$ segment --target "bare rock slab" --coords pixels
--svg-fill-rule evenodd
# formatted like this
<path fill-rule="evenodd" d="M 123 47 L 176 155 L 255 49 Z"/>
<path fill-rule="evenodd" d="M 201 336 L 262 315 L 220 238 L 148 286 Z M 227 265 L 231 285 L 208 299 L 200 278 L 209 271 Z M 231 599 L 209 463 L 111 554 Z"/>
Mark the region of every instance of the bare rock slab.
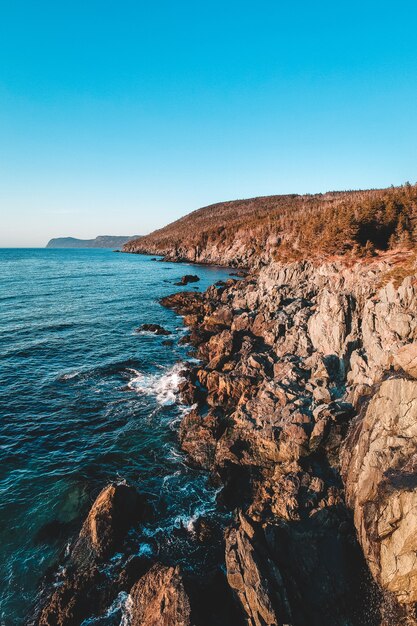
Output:
<path fill-rule="evenodd" d="M 132 603 L 131 608 L 131 626 L 191 626 L 191 612 L 189 599 L 184 587 L 183 579 L 179 567 L 168 567 L 157 563 L 134 585 L 130 593 Z"/>
<path fill-rule="evenodd" d="M 342 461 L 342 468 L 348 503 L 353 509 L 355 526 L 369 567 L 374 577 L 384 590 L 393 593 L 401 604 L 417 603 L 417 381 L 398 378 L 384 381 L 379 390 L 371 400 L 364 416 L 356 425 L 345 444 Z"/>

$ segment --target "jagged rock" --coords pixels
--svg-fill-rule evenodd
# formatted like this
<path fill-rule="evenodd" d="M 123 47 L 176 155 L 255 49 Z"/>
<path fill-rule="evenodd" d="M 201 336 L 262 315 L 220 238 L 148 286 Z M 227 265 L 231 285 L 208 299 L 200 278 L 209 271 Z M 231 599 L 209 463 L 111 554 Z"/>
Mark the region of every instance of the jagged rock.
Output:
<path fill-rule="evenodd" d="M 291 621 L 291 612 L 286 595 L 284 583 L 278 568 L 269 557 L 267 551 L 259 539 L 257 539 L 255 529 L 251 523 L 240 513 L 237 525 L 229 528 L 226 534 L 226 558 L 227 576 L 229 584 L 234 591 L 245 615 L 247 626 L 274 626 Z"/>
<path fill-rule="evenodd" d="M 401 603 L 409 604 L 417 601 L 417 478 L 417 382 L 404 379 L 390 379 L 383 382 L 371 400 L 364 416 L 356 424 L 344 445 L 342 468 L 348 503 L 353 508 L 355 524 L 361 544 L 372 574 L 382 587 L 396 596 Z"/>
<path fill-rule="evenodd" d="M 225 330 L 220 333 L 212 335 L 209 340 L 205 345 L 204 352 L 208 362 L 208 367 L 211 369 L 221 369 L 226 360 L 232 356 L 234 344 L 234 334 L 228 330 Z"/>
<path fill-rule="evenodd" d="M 417 378 L 417 343 L 411 343 L 401 347 L 394 355 L 393 359 L 395 364 L 396 368 L 402 370 L 406 373 L 414 378 Z"/>
<path fill-rule="evenodd" d="M 179 286 L 183 286 L 192 283 L 198 282 L 201 279 L 196 275 L 183 275 L 179 282 L 175 283 L 175 285 Z"/>
<path fill-rule="evenodd" d="M 345 343 L 347 336 L 351 330 L 350 325 L 350 313 L 352 305 L 348 298 L 344 293 L 340 294 L 324 289 L 320 294 L 316 313 L 309 319 L 308 326 L 310 338 L 315 349 L 326 355 L 331 354 L 342 355 L 345 348 Z"/>
<path fill-rule="evenodd" d="M 417 286 L 413 278 L 409 275 L 397 289 L 391 282 L 379 290 L 377 298 L 368 299 L 365 303 L 363 308 L 362 331 L 363 345 L 369 365 L 374 372 L 374 381 L 381 377 L 383 371 L 389 368 L 394 356 L 403 345 L 415 341 L 417 330 L 417 317 L 415 313 L 417 309 Z"/>
<path fill-rule="evenodd" d="M 223 306 L 216 309 L 212 311 L 211 315 L 206 316 L 204 323 L 204 329 L 211 331 L 216 331 L 220 330 L 224 328 L 230 328 L 233 320 L 233 314 L 231 310 L 228 306 Z"/>
<path fill-rule="evenodd" d="M 100 591 L 104 578 L 100 573 L 97 568 L 93 568 L 79 573 L 73 571 L 69 571 L 59 587 L 55 590 L 47 603 L 43 608 L 36 624 L 39 626 L 72 626 L 79 625 L 85 619 L 90 616 L 93 611 L 105 606 L 105 602 Z"/>
<path fill-rule="evenodd" d="M 286 596 L 294 623 L 301 626 L 360 626 L 377 625 L 380 599 L 368 579 L 345 502 L 340 475 L 340 450 L 352 419 L 391 365 L 406 371 L 395 359 L 404 349 L 403 362 L 412 364 L 411 349 L 417 332 L 417 287 L 407 278 L 402 285 L 380 287 L 388 267 L 384 260 L 347 267 L 338 262 L 318 266 L 311 263 L 271 264 L 243 282 L 227 284 L 199 295 L 183 294 L 164 300 L 182 314 L 191 328 L 190 340 L 202 362 L 194 380 L 206 394 L 203 416 L 189 414 L 181 427 L 181 442 L 193 463 L 207 468 L 225 484 L 220 498 L 231 507 L 246 505 L 246 511 L 256 522 L 253 538 L 242 519 L 228 531 L 229 564 L 238 552 L 243 563 L 247 552 L 248 562 L 232 585 L 251 623 L 288 618 L 277 616 L 277 608 Z M 254 598 L 244 579 L 246 568 L 255 581 L 258 572 L 262 585 L 260 598 Z M 371 614 L 366 616 L 368 592 L 376 598 Z M 282 580 L 278 601 L 275 595 L 276 568 Z"/>
<path fill-rule="evenodd" d="M 126 533 L 132 525 L 145 519 L 150 513 L 149 506 L 144 498 L 137 493 L 136 489 L 131 486 L 123 484 L 112 484 L 103 489 L 96 499 L 84 523 L 72 553 L 73 560 L 81 563 L 92 558 L 105 559 L 116 550 Z"/>
<path fill-rule="evenodd" d="M 111 484 L 102 490 L 96 499 L 82 528 L 57 586 L 45 603 L 35 623 L 39 626 L 78 626 L 86 618 L 105 609 L 115 592 L 112 582 L 101 565 L 121 546 L 130 527 L 149 516 L 151 512 L 145 498 L 139 495 L 133 487 L 123 484 Z"/>
<path fill-rule="evenodd" d="M 159 564 L 155 564 L 133 587 L 130 592 L 131 599 L 130 616 L 130 626 L 191 626 L 191 612 L 189 599 L 184 587 L 184 583 L 179 567 L 169 567 Z"/>
<path fill-rule="evenodd" d="M 216 450 L 217 442 L 222 433 L 222 425 L 219 416 L 212 410 L 202 418 L 196 411 L 192 411 L 183 418 L 180 426 L 179 435 L 181 446 L 186 453 L 190 462 L 197 467 L 210 470 L 213 466 Z"/>

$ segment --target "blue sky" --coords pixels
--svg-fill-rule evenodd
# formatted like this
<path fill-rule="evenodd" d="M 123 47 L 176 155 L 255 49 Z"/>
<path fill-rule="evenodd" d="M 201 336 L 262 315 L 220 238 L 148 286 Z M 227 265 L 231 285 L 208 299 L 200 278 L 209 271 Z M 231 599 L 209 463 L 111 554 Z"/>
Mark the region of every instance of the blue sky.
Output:
<path fill-rule="evenodd" d="M 51 236 L 91 237 L 100 234 L 144 234 L 198 207 L 222 200 L 280 193 L 387 186 L 417 179 L 417 2 L 241 1 L 222 2 L 73 0 L 69 2 L 0 0 L 0 246 L 43 246 Z"/>

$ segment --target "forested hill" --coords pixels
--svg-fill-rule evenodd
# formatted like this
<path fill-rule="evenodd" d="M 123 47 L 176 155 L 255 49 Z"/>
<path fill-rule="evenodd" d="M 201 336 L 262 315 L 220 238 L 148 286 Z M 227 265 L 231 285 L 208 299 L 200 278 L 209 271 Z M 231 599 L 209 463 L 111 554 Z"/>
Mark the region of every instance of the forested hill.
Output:
<path fill-rule="evenodd" d="M 417 238 L 417 185 L 406 184 L 402 186 L 383 189 L 333 192 L 311 195 L 279 195 L 224 202 L 199 209 L 164 227 L 138 240 L 132 240 L 123 246 L 124 252 L 159 254 L 176 260 L 249 266 L 272 259 L 297 259 L 337 255 L 372 255 L 376 252 L 415 243 Z"/>

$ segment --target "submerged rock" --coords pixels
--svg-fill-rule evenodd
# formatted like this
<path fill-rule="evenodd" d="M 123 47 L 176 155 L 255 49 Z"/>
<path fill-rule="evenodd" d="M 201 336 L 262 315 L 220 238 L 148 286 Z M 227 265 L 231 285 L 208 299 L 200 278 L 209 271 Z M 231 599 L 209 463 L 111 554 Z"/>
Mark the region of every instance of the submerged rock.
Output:
<path fill-rule="evenodd" d="M 194 283 L 200 281 L 200 278 L 196 275 L 185 275 L 179 280 L 181 281 L 176 282 L 175 285 L 180 286 L 184 286 L 190 283 Z"/>
<path fill-rule="evenodd" d="M 171 331 L 167 330 L 160 325 L 158 324 L 149 324 L 145 323 L 147 324 L 143 324 L 135 331 L 139 333 L 142 332 L 150 332 L 155 334 L 156 335 L 168 335 L 172 334 Z"/>

